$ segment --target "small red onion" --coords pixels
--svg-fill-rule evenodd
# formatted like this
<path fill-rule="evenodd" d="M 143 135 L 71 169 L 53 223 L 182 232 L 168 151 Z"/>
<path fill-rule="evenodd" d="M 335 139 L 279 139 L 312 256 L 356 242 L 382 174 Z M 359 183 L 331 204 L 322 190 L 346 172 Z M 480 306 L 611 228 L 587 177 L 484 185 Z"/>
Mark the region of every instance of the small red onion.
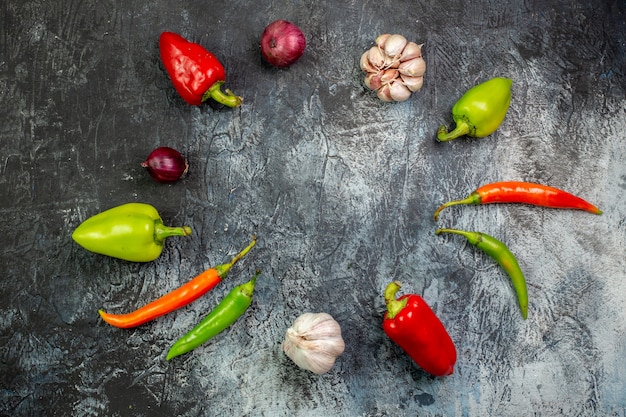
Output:
<path fill-rule="evenodd" d="M 153 150 L 148 157 L 146 161 L 142 162 L 140 166 L 147 168 L 149 175 L 156 181 L 162 183 L 175 182 L 188 172 L 188 164 L 184 157 L 175 149 L 168 147 L 160 147 Z"/>
<path fill-rule="evenodd" d="M 293 64 L 303 55 L 306 45 L 306 40 L 304 34 L 297 25 L 285 20 L 277 20 L 268 25 L 262 34 L 260 45 L 262 54 L 265 60 L 270 64 L 277 67 L 287 67 Z"/>

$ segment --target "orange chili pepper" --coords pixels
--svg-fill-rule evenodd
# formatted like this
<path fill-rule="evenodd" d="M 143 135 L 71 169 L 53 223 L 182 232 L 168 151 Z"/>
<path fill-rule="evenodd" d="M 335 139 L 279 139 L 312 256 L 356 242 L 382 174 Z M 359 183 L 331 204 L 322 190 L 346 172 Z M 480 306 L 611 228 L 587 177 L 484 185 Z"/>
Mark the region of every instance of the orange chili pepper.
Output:
<path fill-rule="evenodd" d="M 185 284 L 169 293 L 130 313 L 117 315 L 107 313 L 102 310 L 98 311 L 103 320 L 113 326 L 121 328 L 129 328 L 138 326 L 173 311 L 190 303 L 206 293 L 220 283 L 235 263 L 245 256 L 256 243 L 256 237 L 254 237 L 251 243 L 233 258 L 230 262 L 216 266 L 206 270 Z"/>
<path fill-rule="evenodd" d="M 434 216 L 436 222 L 440 212 L 447 207 L 460 204 L 477 205 L 495 203 L 522 203 L 550 208 L 569 209 L 577 209 L 586 211 L 595 214 L 602 214 L 602 211 L 590 203 L 579 197 L 557 188 L 534 183 L 514 181 L 508 181 L 488 184 L 481 186 L 464 199 L 451 201 L 442 205 L 435 211 Z"/>

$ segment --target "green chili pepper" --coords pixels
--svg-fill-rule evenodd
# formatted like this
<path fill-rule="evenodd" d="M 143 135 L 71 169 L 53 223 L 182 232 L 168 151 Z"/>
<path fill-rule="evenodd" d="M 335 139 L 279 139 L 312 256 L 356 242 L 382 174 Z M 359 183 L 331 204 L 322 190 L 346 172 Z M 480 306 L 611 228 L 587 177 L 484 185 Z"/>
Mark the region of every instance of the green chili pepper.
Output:
<path fill-rule="evenodd" d="M 128 203 L 107 210 L 87 219 L 76 228 L 72 235 L 73 239 L 84 248 L 92 252 L 135 262 L 147 262 L 158 258 L 164 248 L 164 240 L 170 236 L 189 236 L 192 232 L 188 226 L 178 227 L 171 227 L 165 226 L 158 212 L 153 206 L 143 203 Z"/>
<path fill-rule="evenodd" d="M 507 78 L 494 78 L 471 88 L 456 102 L 452 109 L 452 115 L 457 127 L 449 133 L 445 125 L 441 126 L 436 134 L 439 141 L 448 141 L 464 135 L 479 138 L 487 136 L 495 131 L 503 121 L 507 113 L 511 99 L 511 90 L 512 80 Z"/>
<path fill-rule="evenodd" d="M 469 243 L 477 247 L 497 261 L 500 266 L 507 272 L 511 279 L 514 288 L 516 292 L 519 305 L 523 318 L 527 319 L 528 302 L 526 282 L 522 271 L 515 257 L 506 246 L 506 245 L 495 238 L 480 232 L 474 232 L 452 229 L 437 229 L 435 234 L 446 233 L 452 233 L 462 235 L 467 239 Z"/>
<path fill-rule="evenodd" d="M 254 277 L 246 283 L 235 287 L 199 324 L 175 342 L 168 352 L 165 360 L 169 360 L 175 357 L 186 353 L 198 347 L 224 330 L 242 316 L 251 304 L 255 283 L 260 271 L 257 271 Z"/>

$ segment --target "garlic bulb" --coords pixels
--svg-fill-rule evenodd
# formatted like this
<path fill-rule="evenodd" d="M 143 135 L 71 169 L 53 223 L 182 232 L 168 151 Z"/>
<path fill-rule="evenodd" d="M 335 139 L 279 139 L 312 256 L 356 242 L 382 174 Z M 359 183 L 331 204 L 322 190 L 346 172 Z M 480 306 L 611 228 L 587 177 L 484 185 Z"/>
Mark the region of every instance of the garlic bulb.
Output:
<path fill-rule="evenodd" d="M 415 92 L 422 88 L 426 65 L 421 53 L 421 45 L 408 41 L 404 36 L 397 34 L 384 34 L 377 37 L 374 45 L 360 57 L 360 67 L 366 74 L 364 82 L 367 87 L 377 92 L 377 96 L 383 101 L 405 101 Z"/>
<path fill-rule="evenodd" d="M 327 373 L 333 366 L 338 356 L 342 354 L 345 348 L 345 344 L 342 338 L 340 326 L 329 313 L 304 313 L 296 319 L 292 326 L 287 330 L 282 346 L 284 352 L 299 367 L 317 374 Z"/>

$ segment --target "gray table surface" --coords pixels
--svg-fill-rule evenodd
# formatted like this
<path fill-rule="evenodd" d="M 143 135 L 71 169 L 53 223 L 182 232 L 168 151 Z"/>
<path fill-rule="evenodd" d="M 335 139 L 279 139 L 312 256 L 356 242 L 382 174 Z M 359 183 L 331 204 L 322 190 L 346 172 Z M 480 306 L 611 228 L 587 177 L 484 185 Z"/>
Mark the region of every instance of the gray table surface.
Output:
<path fill-rule="evenodd" d="M 579 0 L 317 1 L 94 1 L 3 0 L 0 4 L 0 264 L 0 416 L 626 416 L 626 141 L 626 6 L 623 0 L 587 1 Z M 154 204 L 168 224 L 188 224 L 195 231 L 190 238 L 171 238 L 159 260 L 141 265 L 93 254 L 77 246 L 69 235 L 82 220 L 115 205 L 136 201 Z M 454 375 L 440 379 L 426 375 L 381 330 L 384 286 L 393 279 L 403 282 L 403 291 L 422 294 L 444 322 L 459 351 Z M 245 98 L 241 108 L 231 109 L 209 104 L 191 108 L 178 97 L 160 63 L 157 40 L 163 30 L 175 31 L 215 52 L 228 71 L 228 87 Z M 399 33 L 423 45 L 427 69 L 424 88 L 404 103 L 385 104 L 364 87 L 357 60 L 381 33 Z M 469 87 L 498 75 L 512 78 L 513 102 L 503 125 L 489 138 L 438 143 L 434 137 L 439 124 L 452 125 L 450 107 Z M 466 195 L 481 184 L 500 180 L 526 180 L 558 186 L 598 204 L 604 215 L 513 205 L 450 208 L 435 223 L 431 214 L 440 203 Z M 227 260 L 257 234 L 258 244 L 218 287 L 191 305 L 133 330 L 120 330 L 103 323 L 96 311 L 127 312 L 173 289 L 205 269 Z M 347 349 L 330 372 L 320 377 L 297 368 L 280 350 L 284 332 L 297 316 L 306 311 L 331 313 L 341 325 Z M 247 280 L 257 267 L 262 270 L 251 309 L 234 326 L 193 352 L 166 363 L 166 350 L 216 305 L 232 287 Z M 521 320 L 509 279 L 493 260 L 455 236 L 434 236 L 438 225 L 481 231 L 503 240 L 517 256 L 529 284 L 529 320 Z M 309 39 L 305 56 L 287 71 L 271 68 L 262 61 L 257 43 L 265 26 L 277 18 L 297 23 Z M 190 162 L 190 175 L 172 186 L 153 183 L 139 163 L 158 145 L 180 149 Z"/>

